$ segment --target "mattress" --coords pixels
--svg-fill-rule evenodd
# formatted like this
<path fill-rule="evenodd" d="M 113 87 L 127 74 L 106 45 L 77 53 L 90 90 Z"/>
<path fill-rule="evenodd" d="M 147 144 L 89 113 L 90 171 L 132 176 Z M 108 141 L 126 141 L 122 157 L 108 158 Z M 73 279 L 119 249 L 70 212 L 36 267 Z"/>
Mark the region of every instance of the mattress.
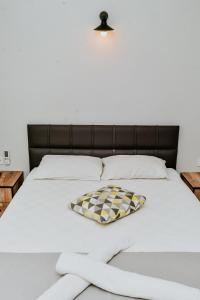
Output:
<path fill-rule="evenodd" d="M 48 253 L 38 254 L 16 254 L 10 253 L 8 254 L 0 254 L 0 265 L 1 299 L 8 300 L 14 299 L 17 300 L 34 300 L 59 279 L 59 277 L 55 271 L 55 265 L 59 254 Z M 111 264 L 121 269 L 139 273 L 149 276 L 152 276 L 185 284 L 189 286 L 195 287 L 200 289 L 200 269 L 198 263 L 200 259 L 200 253 L 163 253 L 121 253 L 114 258 L 111 262 Z M 78 300 L 127 300 L 133 298 L 119 296 L 106 292 L 93 286 L 90 286 L 75 299 Z"/>
<path fill-rule="evenodd" d="M 64 251 L 83 252 L 89 252 L 100 246 L 108 239 L 116 239 L 120 236 L 128 234 L 133 241 L 133 245 L 126 252 L 200 252 L 200 206 L 198 200 L 181 180 L 177 172 L 172 169 L 168 169 L 169 179 L 153 180 L 120 180 L 104 181 L 36 180 L 33 179 L 34 169 L 29 175 L 0 220 L 0 252 L 31 253 L 59 253 Z M 127 217 L 108 225 L 102 225 L 81 216 L 72 211 L 68 206 L 71 201 L 83 194 L 104 186 L 108 184 L 116 184 L 122 187 L 146 196 L 147 200 L 144 207 L 137 212 Z"/>

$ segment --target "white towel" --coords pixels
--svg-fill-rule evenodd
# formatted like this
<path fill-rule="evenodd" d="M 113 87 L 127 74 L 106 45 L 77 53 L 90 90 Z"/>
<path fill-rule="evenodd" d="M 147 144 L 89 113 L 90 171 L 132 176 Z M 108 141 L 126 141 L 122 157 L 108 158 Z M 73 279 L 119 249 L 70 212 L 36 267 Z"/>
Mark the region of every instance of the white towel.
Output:
<path fill-rule="evenodd" d="M 200 300 L 200 290 L 195 288 L 189 287 L 185 285 L 156 278 L 146 276 L 121 270 L 115 267 L 106 264 L 84 255 L 76 254 L 66 254 L 64 259 L 65 263 L 64 264 L 57 264 L 57 271 L 61 274 L 70 273 L 81 277 L 96 286 L 109 292 L 119 295 L 130 297 L 146 299 L 157 300 Z"/>
<path fill-rule="evenodd" d="M 60 279 L 51 287 L 36 300 L 73 300 L 77 296 L 91 284 L 88 281 L 76 276 L 69 274 L 67 274 Z M 93 258 L 98 261 L 107 262 L 112 259 L 113 256 L 117 254 L 117 253 L 126 249 L 133 245 L 133 243 L 130 239 L 125 237 L 121 238 L 119 236 L 119 241 L 105 241 L 105 244 L 99 249 L 95 250 L 86 256 Z M 68 259 L 67 253 L 62 253 L 59 258 L 56 267 L 57 271 L 58 269 L 60 274 L 66 274 L 66 272 L 62 272 L 62 268 L 66 266 L 66 259 Z"/>

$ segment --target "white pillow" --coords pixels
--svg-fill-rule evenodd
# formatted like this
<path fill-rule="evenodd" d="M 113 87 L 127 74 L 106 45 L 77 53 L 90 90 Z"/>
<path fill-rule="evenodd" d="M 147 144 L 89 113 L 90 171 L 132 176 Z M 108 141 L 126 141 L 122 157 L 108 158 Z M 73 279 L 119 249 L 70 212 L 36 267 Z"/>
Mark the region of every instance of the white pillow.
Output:
<path fill-rule="evenodd" d="M 159 158 L 153 156 L 137 155 L 117 155 L 115 156 L 111 156 L 103 159 L 104 168 L 103 173 L 101 178 L 102 180 L 119 179 L 132 179 L 136 178 L 147 179 L 156 179 L 167 178 L 167 170 L 165 165 L 165 161 Z"/>
<path fill-rule="evenodd" d="M 60 179 L 81 180 L 99 180 L 102 173 L 102 161 L 100 158 L 88 156 L 61 155 L 47 155 L 42 158 L 41 163 L 34 173 L 33 179 Z"/>

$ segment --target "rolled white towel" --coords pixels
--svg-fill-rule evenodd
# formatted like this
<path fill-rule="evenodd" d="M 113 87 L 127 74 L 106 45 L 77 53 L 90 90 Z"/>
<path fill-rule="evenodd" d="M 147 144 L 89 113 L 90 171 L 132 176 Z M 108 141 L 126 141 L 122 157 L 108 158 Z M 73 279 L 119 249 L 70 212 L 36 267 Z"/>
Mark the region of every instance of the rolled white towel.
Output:
<path fill-rule="evenodd" d="M 83 255 L 77 254 L 69 254 L 65 256 L 65 266 L 62 266 L 61 273 L 70 273 L 78 276 L 86 280 L 96 286 L 109 292 L 119 295 L 130 297 L 146 299 L 157 300 L 200 300 L 200 290 L 195 288 L 189 287 L 185 285 L 178 283 L 142 275 L 121 270 L 117 268 L 95 260 Z M 59 271 L 59 268 L 56 270 Z"/>
<path fill-rule="evenodd" d="M 88 281 L 81 278 L 75 275 L 67 274 L 60 279 L 39 297 L 37 300 L 72 300 L 76 297 L 90 285 Z M 134 244 L 132 240 L 127 237 L 118 238 L 120 239 L 116 241 L 105 241 L 105 245 L 102 247 L 93 251 L 89 255 L 84 255 L 103 262 L 108 262 L 115 255 L 119 252 L 125 250 Z M 66 257 L 68 260 L 68 254 L 63 252 L 60 256 L 57 262 L 56 269 L 60 275 L 66 274 L 66 272 L 63 272 L 63 268 L 66 264 Z"/>
<path fill-rule="evenodd" d="M 42 294 L 37 300 L 72 300 L 75 298 L 91 284 L 86 280 L 82 279 L 75 275 L 67 274 L 59 279 L 58 281 Z"/>
<path fill-rule="evenodd" d="M 120 252 L 125 250 L 131 246 L 133 245 L 133 243 L 130 239 L 126 238 L 123 238 L 116 242 L 112 241 L 113 242 L 110 241 L 101 247 L 101 248 L 93 250 L 92 252 L 85 256 L 95 260 L 100 261 L 106 263 L 110 261 L 114 256 Z M 58 259 L 56 266 L 56 272 L 61 275 L 68 273 L 69 272 L 65 272 L 66 261 L 65 258 L 66 257 L 68 262 L 68 257 L 69 253 L 62 253 Z"/>

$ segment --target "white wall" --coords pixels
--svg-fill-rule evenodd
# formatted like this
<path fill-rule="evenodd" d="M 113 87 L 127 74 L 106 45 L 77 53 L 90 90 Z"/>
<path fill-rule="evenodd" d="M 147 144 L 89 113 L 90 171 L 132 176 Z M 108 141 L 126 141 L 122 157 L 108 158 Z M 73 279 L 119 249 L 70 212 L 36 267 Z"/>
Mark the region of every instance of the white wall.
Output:
<path fill-rule="evenodd" d="M 0 0 L 0 150 L 11 150 L 12 165 L 8 168 L 28 170 L 27 134 L 26 129 L 27 123 L 78 124 L 168 124 L 177 124 L 181 126 L 178 162 L 178 170 L 195 170 L 196 161 L 200 154 L 200 14 L 200 0 L 52 0 Z M 108 10 L 110 17 L 110 24 L 116 29 L 113 35 L 106 39 L 102 39 L 92 30 L 99 22 L 98 15 L 101 10 Z"/>

